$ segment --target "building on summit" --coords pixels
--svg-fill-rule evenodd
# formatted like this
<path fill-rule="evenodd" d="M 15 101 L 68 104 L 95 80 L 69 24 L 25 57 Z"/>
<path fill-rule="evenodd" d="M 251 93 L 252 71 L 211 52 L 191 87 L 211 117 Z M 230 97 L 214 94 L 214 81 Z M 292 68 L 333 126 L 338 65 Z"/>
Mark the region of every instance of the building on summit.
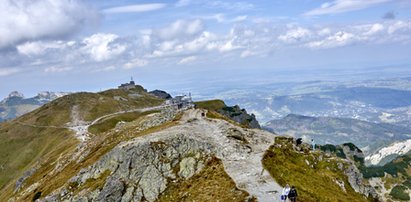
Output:
<path fill-rule="evenodd" d="M 134 83 L 133 77 L 131 77 L 131 81 L 128 83 L 121 84 L 121 85 L 117 87 L 120 89 L 128 90 L 136 88 L 135 81 Z"/>

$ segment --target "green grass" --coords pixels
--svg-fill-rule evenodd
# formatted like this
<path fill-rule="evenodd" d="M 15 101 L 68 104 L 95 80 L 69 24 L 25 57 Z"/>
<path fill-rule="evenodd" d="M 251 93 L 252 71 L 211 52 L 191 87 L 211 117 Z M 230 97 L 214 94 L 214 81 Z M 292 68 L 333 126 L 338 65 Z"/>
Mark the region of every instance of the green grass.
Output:
<path fill-rule="evenodd" d="M 61 97 L 37 109 L 14 120 L 6 123 L 2 123 L 0 129 L 0 201 L 4 201 L 13 195 L 16 180 L 22 176 L 25 171 L 30 169 L 36 165 L 40 165 L 37 171 L 30 177 L 26 181 L 27 186 L 49 176 L 47 174 L 52 171 L 58 158 L 65 154 L 73 152 L 78 142 L 72 134 L 72 132 L 64 128 L 42 128 L 23 125 L 28 124 L 39 126 L 43 126 L 64 127 L 71 119 L 72 110 L 74 106 L 78 106 L 78 110 L 82 119 L 86 121 L 91 121 L 101 116 L 120 111 L 161 105 L 163 100 L 151 95 L 147 93 L 141 87 L 130 91 L 114 89 L 98 93 L 76 93 Z M 55 181 L 49 180 L 49 182 L 57 182 L 54 184 L 48 184 L 38 190 L 43 195 L 47 195 L 57 187 L 55 186 L 61 186 L 80 169 L 82 165 L 69 165 L 65 173 L 57 174 Z M 110 130 L 119 121 L 131 121 L 147 113 L 137 114 L 130 113 L 111 118 L 104 120 L 105 124 L 98 125 L 94 127 L 96 133 Z M 106 141 L 105 137 L 99 137 L 96 141 L 106 145 L 96 145 L 94 153 L 90 154 L 91 158 L 89 162 L 95 162 L 96 159 L 108 151 L 106 148 L 112 148 L 114 143 L 120 141 L 113 138 Z M 31 193 L 22 200 L 31 201 L 35 193 Z M 115 95 L 123 98 L 121 99 L 115 99 Z M 128 96 L 131 94 L 137 94 L 140 96 Z"/>
<path fill-rule="evenodd" d="M 89 127 L 89 132 L 94 134 L 98 134 L 106 132 L 114 128 L 118 123 L 122 121 L 125 122 L 130 122 L 139 118 L 146 115 L 158 112 L 159 111 L 147 111 L 145 112 L 132 112 L 116 115 L 112 117 L 107 118 Z"/>
<path fill-rule="evenodd" d="M 327 144 L 325 145 L 319 145 L 320 150 L 324 151 L 325 152 L 329 152 L 334 153 L 338 156 L 336 157 L 345 158 L 346 158 L 346 156 L 342 148 L 340 147 L 334 146 L 336 145 Z"/>
<path fill-rule="evenodd" d="M 391 196 L 395 199 L 405 201 L 410 201 L 410 197 L 408 193 L 407 192 L 407 187 L 399 185 L 400 186 L 396 186 L 391 190 L 390 195 Z"/>
<path fill-rule="evenodd" d="M 62 126 L 71 120 L 71 114 L 73 106 L 79 106 L 78 110 L 80 113 L 80 117 L 85 121 L 92 121 L 101 116 L 119 111 L 138 108 L 142 108 L 161 105 L 160 104 L 164 101 L 143 91 L 135 90 L 128 91 L 117 89 L 113 89 L 97 93 L 90 93 L 84 92 L 67 95 L 57 99 L 17 119 L 21 122 L 39 125 L 50 126 L 50 125 L 57 126 Z M 129 94 L 139 94 L 140 96 L 131 98 Z M 115 99 L 116 96 L 124 99 L 119 100 Z"/>
<path fill-rule="evenodd" d="M 13 191 L 15 187 L 15 181 L 22 176 L 25 171 L 30 169 L 39 162 L 54 156 L 56 151 L 63 152 L 68 151 L 72 151 L 77 141 L 68 130 L 64 129 L 44 128 L 35 128 L 28 126 L 22 126 L 14 127 L 10 124 L 0 131 L 0 165 L 2 165 L 2 169 L 0 173 L 0 199 L 5 199 L 7 195 Z"/>
<path fill-rule="evenodd" d="M 322 154 L 321 152 L 309 153 L 301 153 L 297 152 L 292 149 L 293 139 L 285 137 L 276 137 L 275 144 L 268 149 L 265 154 L 263 160 L 263 165 L 269 172 L 274 179 L 282 186 L 288 184 L 296 187 L 299 195 L 298 200 L 307 202 L 316 201 L 367 201 L 362 195 L 355 192 L 349 185 L 347 177 L 344 174 L 338 167 L 338 163 L 343 163 L 343 161 L 336 159 L 329 159 L 320 161 L 318 157 Z M 335 180 L 344 181 L 346 192 L 343 191 L 335 181 Z M 311 165 L 306 165 L 307 160 Z M 279 144 L 282 146 L 274 146 Z"/>
<path fill-rule="evenodd" d="M 171 182 L 163 194 L 159 198 L 156 202 L 170 202 L 174 201 L 179 202 L 204 201 L 236 202 L 244 202 L 249 195 L 247 192 L 238 189 L 233 181 L 225 171 L 221 160 L 213 157 L 206 165 L 200 173 L 196 174 L 189 179 L 177 182 Z"/>
<path fill-rule="evenodd" d="M 196 107 L 204 109 L 217 111 L 222 109 L 227 106 L 226 105 L 223 100 L 207 100 L 209 101 L 205 101 L 195 102 Z"/>

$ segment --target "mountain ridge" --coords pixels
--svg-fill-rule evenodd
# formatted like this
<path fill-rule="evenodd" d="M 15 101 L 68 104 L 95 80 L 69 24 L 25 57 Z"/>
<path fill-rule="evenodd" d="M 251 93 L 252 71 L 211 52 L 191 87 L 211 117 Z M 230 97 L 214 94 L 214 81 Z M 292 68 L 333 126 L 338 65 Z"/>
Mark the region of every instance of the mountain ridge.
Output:
<path fill-rule="evenodd" d="M 113 89 L 98 93 L 81 92 L 65 96 L 48 103 L 37 109 L 13 120 L 1 123 L 0 134 L 0 200 L 23 201 L 39 201 L 90 200 L 105 201 L 109 200 L 138 201 L 181 201 L 187 198 L 198 201 L 203 199 L 205 192 L 213 199 L 224 201 L 279 201 L 282 187 L 272 171 L 265 165 L 282 166 L 263 158 L 275 147 L 280 148 L 279 152 L 286 154 L 294 148 L 294 138 L 286 147 L 277 139 L 278 135 L 252 127 L 248 118 L 254 117 L 238 106 L 229 107 L 222 101 L 203 101 L 195 106 L 188 104 L 170 102 L 150 94 L 141 86 L 131 89 Z M 367 181 L 359 173 L 355 166 L 353 172 L 332 170 L 327 172 L 326 179 L 330 179 L 335 192 L 345 197 L 348 190 L 356 192 L 350 198 L 358 201 L 370 196 L 354 186 L 361 186 Z M 295 161 L 324 163 L 334 168 L 338 167 L 338 162 L 345 161 L 336 155 L 337 161 L 330 162 L 316 154 L 321 151 L 310 152 L 309 145 L 303 144 L 308 156 L 295 156 Z M 321 196 L 308 189 L 301 192 L 301 198 L 311 199 Z M 298 175 L 298 169 L 290 167 L 290 180 Z M 188 186 L 195 179 L 203 179 L 195 188 Z M 321 185 L 321 173 L 312 172 Z M 345 179 L 352 179 L 359 184 L 351 184 Z M 81 132 L 86 138 L 78 138 L 77 132 Z M 340 181 L 334 181 L 337 174 Z M 347 148 L 356 147 L 348 144 Z M 341 179 L 346 184 L 340 185 Z M 237 120 L 237 116 L 244 117 Z"/>
<path fill-rule="evenodd" d="M 6 97 L 0 101 L 0 122 L 16 118 L 24 114 L 32 111 L 40 107 L 45 104 L 58 98 L 69 94 L 71 93 L 60 92 L 56 92 L 44 91 L 40 92 L 35 96 L 29 98 L 25 98 L 23 94 L 17 91 L 13 91 Z"/>

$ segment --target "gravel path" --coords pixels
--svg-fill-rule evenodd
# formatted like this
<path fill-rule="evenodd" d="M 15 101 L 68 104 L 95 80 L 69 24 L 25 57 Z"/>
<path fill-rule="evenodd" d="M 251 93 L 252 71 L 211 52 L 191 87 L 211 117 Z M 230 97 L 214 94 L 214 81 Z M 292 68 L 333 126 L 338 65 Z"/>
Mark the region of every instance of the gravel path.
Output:
<path fill-rule="evenodd" d="M 246 191 L 257 198 L 261 202 L 266 202 L 279 201 L 282 187 L 277 184 L 267 171 L 263 169 L 261 161 L 264 153 L 274 141 L 274 135 L 265 131 L 254 129 L 244 129 L 230 124 L 225 121 L 217 119 L 209 119 L 201 115 L 206 111 L 190 109 L 186 111 L 181 119 L 181 124 L 146 136 L 136 138 L 132 141 L 157 141 L 166 139 L 173 136 L 182 135 L 197 139 L 197 140 L 210 143 L 215 147 L 215 151 L 218 158 L 222 159 L 226 172 L 233 180 L 237 185 L 237 187 Z M 228 131 L 236 130 L 246 135 L 248 144 L 246 146 L 238 140 L 229 137 Z"/>

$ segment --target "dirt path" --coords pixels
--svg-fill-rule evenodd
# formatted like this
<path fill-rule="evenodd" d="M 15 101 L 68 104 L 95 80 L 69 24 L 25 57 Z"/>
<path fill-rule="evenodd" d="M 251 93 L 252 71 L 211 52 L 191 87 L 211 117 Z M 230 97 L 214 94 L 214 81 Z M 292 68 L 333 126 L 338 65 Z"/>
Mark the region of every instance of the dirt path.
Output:
<path fill-rule="evenodd" d="M 190 109 L 185 112 L 181 119 L 181 124 L 147 136 L 136 138 L 135 141 L 157 141 L 163 138 L 168 138 L 172 136 L 184 135 L 205 142 L 212 144 L 215 148 L 217 157 L 222 159 L 226 171 L 240 189 L 244 189 L 249 193 L 257 198 L 261 202 L 266 202 L 279 201 L 282 187 L 277 184 L 267 171 L 264 170 L 261 161 L 264 153 L 273 142 L 274 138 L 273 134 L 261 130 L 243 129 L 228 123 L 226 121 L 215 119 L 209 119 L 201 115 L 206 111 Z M 238 130 L 242 133 L 253 134 L 247 136 L 249 149 L 237 140 L 228 137 L 228 131 L 233 129 Z"/>
<path fill-rule="evenodd" d="M 16 123 L 25 126 L 33 127 L 38 128 L 51 128 L 68 129 L 74 132 L 75 137 L 81 142 L 87 141 L 89 138 L 88 128 L 92 125 L 93 125 L 106 118 L 107 118 L 121 114 L 135 112 L 144 112 L 154 110 L 160 110 L 171 106 L 169 105 L 162 105 L 160 106 L 159 106 L 143 108 L 127 110 L 116 112 L 101 116 L 90 122 L 83 121 L 81 115 L 80 117 L 79 107 L 77 106 L 73 106 L 71 114 L 71 122 L 67 123 L 67 125 L 65 126 L 40 125 L 30 124 L 22 122 L 18 122 Z"/>

